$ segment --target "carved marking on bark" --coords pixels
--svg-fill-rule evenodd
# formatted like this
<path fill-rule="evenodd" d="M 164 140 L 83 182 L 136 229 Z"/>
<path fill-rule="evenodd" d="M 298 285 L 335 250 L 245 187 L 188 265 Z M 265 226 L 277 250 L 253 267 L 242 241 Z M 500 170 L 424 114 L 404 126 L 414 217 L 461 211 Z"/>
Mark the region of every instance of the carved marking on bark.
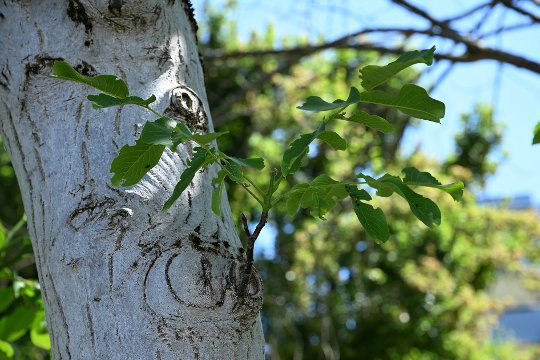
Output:
<path fill-rule="evenodd" d="M 80 125 L 80 122 L 82 118 L 83 102 L 80 102 L 78 106 L 77 105 L 75 120 L 78 126 Z M 75 136 L 77 136 L 77 134 L 78 133 L 74 132 Z"/>
<path fill-rule="evenodd" d="M 111 297 L 112 295 L 113 282 L 114 272 L 114 256 L 112 255 L 110 255 L 108 259 L 108 274 L 109 290 L 111 293 Z"/>
<path fill-rule="evenodd" d="M 10 84 L 12 75 L 9 67 L 9 63 L 6 63 L 2 69 L 0 73 L 0 86 L 1 86 L 7 90 L 10 90 Z"/>
<path fill-rule="evenodd" d="M 120 107 L 115 111 L 114 128 L 115 130 L 118 135 L 120 135 L 120 131 L 121 115 L 122 107 Z"/>
<path fill-rule="evenodd" d="M 86 141 L 81 142 L 81 157 L 83 165 L 83 170 L 84 178 L 86 179 L 90 179 L 90 164 L 87 146 Z"/>
<path fill-rule="evenodd" d="M 72 229 L 76 230 L 76 231 L 80 229 L 84 226 L 89 224 L 107 215 L 107 209 L 111 208 L 116 203 L 114 199 L 109 197 L 105 197 L 100 201 L 97 200 L 91 195 L 87 202 L 83 204 L 79 204 L 79 206 L 70 214 L 68 223 Z"/>
<path fill-rule="evenodd" d="M 49 280 L 51 285 L 51 288 L 53 292 L 53 296 L 56 301 L 58 310 L 60 314 L 63 326 L 63 330 L 65 330 L 66 336 L 66 342 L 65 347 L 68 357 L 68 359 L 71 359 L 70 344 L 70 336 L 69 327 L 67 323 L 67 319 L 58 293 L 55 286 L 52 276 Z M 58 353 L 61 354 L 60 350 Z"/>
<path fill-rule="evenodd" d="M 95 331 L 93 325 L 93 321 L 89 306 L 87 303 L 86 308 L 86 315 L 89 327 L 90 334 L 91 338 L 92 347 L 94 354 L 94 356 L 96 356 L 95 349 L 96 351 L 95 335 Z"/>

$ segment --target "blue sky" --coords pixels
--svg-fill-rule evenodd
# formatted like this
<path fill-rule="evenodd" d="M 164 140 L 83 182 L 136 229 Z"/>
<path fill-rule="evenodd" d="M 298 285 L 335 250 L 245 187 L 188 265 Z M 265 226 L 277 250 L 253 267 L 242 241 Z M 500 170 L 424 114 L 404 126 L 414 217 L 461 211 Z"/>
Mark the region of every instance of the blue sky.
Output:
<path fill-rule="evenodd" d="M 536 205 L 540 204 L 540 169 L 540 146 L 531 146 L 532 134 L 535 125 L 540 119 L 540 76 L 508 65 L 503 65 L 501 74 L 497 80 L 498 64 L 492 61 L 456 65 L 431 95 L 447 103 L 447 114 L 441 125 L 425 122 L 407 133 L 404 151 L 409 151 L 419 145 L 423 151 L 442 160 L 453 151 L 453 136 L 459 129 L 459 115 L 472 110 L 477 102 L 491 103 L 493 99 L 498 100 L 495 108 L 497 120 L 507 125 L 502 147 L 507 153 L 496 174 L 491 177 L 481 195 L 489 197 L 530 195 Z M 302 0 L 292 1 L 278 0 L 266 1 L 238 0 L 238 10 L 234 13 L 240 36 L 247 38 L 252 31 L 264 31 L 271 22 L 274 26 L 277 38 L 293 34 L 306 36 L 315 42 L 321 35 L 330 40 L 366 27 L 401 26 L 420 27 L 428 23 L 422 19 L 411 15 L 388 1 L 322 0 Z M 485 45 L 496 46 L 540 62 L 540 26 L 486 39 Z M 441 0 L 434 2 L 413 1 L 437 17 L 445 18 L 474 6 L 479 2 L 463 0 Z M 511 24 L 522 18 L 497 11 L 489 21 L 487 28 L 502 24 Z M 447 65 L 442 61 L 422 77 L 421 82 L 427 86 L 437 79 Z M 416 40 L 414 45 L 420 48 L 427 48 L 434 44 L 441 50 L 449 50 L 450 42 Z M 204 16 L 202 10 L 203 0 L 194 0 L 197 18 Z M 223 0 L 209 0 L 212 6 L 219 7 Z M 471 24 L 460 23 L 460 29 L 470 28 Z"/>

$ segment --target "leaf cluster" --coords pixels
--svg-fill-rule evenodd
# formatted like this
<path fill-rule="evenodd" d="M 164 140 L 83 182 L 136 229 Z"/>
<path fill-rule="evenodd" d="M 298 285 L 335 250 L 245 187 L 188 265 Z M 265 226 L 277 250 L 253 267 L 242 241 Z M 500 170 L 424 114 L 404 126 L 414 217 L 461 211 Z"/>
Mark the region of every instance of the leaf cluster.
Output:
<path fill-rule="evenodd" d="M 76 72 L 68 63 L 61 61 L 54 64 L 52 76 L 88 85 L 100 91 L 98 95 L 87 96 L 94 108 L 129 105 L 139 106 L 158 116 L 158 120 L 146 122 L 139 138 L 133 146 L 125 145 L 113 161 L 111 167 L 113 186 L 131 186 L 142 180 L 146 173 L 156 165 L 167 147 L 174 151 L 180 145 L 187 142 L 195 142 L 194 152 L 170 197 L 162 208 L 167 211 L 187 188 L 199 170 L 214 164 L 220 168 L 213 181 L 212 210 L 220 216 L 223 185 L 226 179 L 238 184 L 260 204 L 263 212 L 267 212 L 282 200 L 285 200 L 290 217 L 303 207 L 321 219 L 344 198 L 349 197 L 361 224 L 372 237 L 381 243 L 389 239 L 388 223 L 382 210 L 371 205 L 372 196 L 363 187 L 368 186 L 376 190 L 376 196 L 387 197 L 395 193 L 407 201 L 413 214 L 427 226 L 439 225 L 441 221 L 440 211 L 435 203 L 412 190 L 411 186 L 431 187 L 447 192 L 456 200 L 460 200 L 463 187 L 462 183 L 443 185 L 429 173 L 421 172 L 413 168 L 404 169 L 405 179 L 388 174 L 377 179 L 363 174 L 347 181 L 336 180 L 323 173 L 310 182 L 296 184 L 287 191 L 277 193 L 280 184 L 300 170 L 313 142 L 320 141 L 339 151 L 346 151 L 348 143 L 345 139 L 331 128 L 336 121 L 358 124 L 386 133 L 394 131 L 394 126 L 385 119 L 362 110 L 347 112 L 349 106 L 357 104 L 373 104 L 395 109 L 407 115 L 439 123 L 446 110 L 443 103 L 430 97 L 424 89 L 414 84 L 406 84 L 395 94 L 377 88 L 406 68 L 418 63 L 432 64 L 435 47 L 428 50 L 407 52 L 394 61 L 384 66 L 369 65 L 360 70 L 362 93 L 353 85 L 346 100 L 337 99 L 329 103 L 318 96 L 309 96 L 299 109 L 311 112 L 331 112 L 320 121 L 314 131 L 298 135 L 284 152 L 279 168 L 271 170 L 270 181 L 266 187 L 259 187 L 249 178 L 249 170 L 261 170 L 266 166 L 263 158 L 241 159 L 230 156 L 213 147 L 213 142 L 226 133 L 197 134 L 191 131 L 182 119 L 173 119 L 159 113 L 149 106 L 157 99 L 153 95 L 146 99 L 130 95 L 126 83 L 112 75 L 102 75 L 87 77 Z"/>

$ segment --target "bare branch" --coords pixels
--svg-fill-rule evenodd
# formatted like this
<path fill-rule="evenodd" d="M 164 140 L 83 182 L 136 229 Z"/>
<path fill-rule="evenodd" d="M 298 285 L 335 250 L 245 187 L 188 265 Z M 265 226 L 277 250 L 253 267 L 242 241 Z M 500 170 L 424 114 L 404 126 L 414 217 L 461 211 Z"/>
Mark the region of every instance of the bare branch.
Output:
<path fill-rule="evenodd" d="M 525 10 L 515 5 L 514 4 L 511 0 L 499 0 L 499 3 L 503 4 L 504 6 L 530 18 L 533 22 L 540 22 L 540 17 Z"/>

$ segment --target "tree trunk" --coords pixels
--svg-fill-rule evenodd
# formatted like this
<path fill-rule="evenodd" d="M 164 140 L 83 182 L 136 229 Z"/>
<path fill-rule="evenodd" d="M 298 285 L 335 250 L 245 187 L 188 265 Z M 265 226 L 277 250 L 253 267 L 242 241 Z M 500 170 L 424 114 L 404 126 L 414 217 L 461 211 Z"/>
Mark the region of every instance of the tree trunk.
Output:
<path fill-rule="evenodd" d="M 191 154 L 191 144 L 179 147 L 177 153 L 166 151 L 158 165 L 138 184 L 130 188 L 116 188 L 111 185 L 110 163 L 122 145 L 134 143 L 144 121 L 154 119 L 151 114 L 129 106 L 118 109 L 93 110 L 84 96 L 91 90 L 80 85 L 48 77 L 54 59 L 65 59 L 84 74 L 116 74 L 129 84 L 131 94 L 143 97 L 157 95 L 156 110 L 170 113 L 187 112 L 191 128 L 213 132 L 205 93 L 203 75 L 195 37 L 195 25 L 188 1 L 96 0 L 46 1 L 26 0 L 22 1 L 3 1 L 0 7 L 0 131 L 13 162 L 23 197 L 46 309 L 54 359 L 262 359 L 264 342 L 259 314 L 262 301 L 262 285 L 258 275 L 253 276 L 246 296 L 239 296 L 240 269 L 245 256 L 224 195 L 222 217 L 216 217 L 211 210 L 212 179 L 216 174 L 215 167 L 199 172 L 188 190 L 166 214 L 160 210 L 174 187 Z"/>

